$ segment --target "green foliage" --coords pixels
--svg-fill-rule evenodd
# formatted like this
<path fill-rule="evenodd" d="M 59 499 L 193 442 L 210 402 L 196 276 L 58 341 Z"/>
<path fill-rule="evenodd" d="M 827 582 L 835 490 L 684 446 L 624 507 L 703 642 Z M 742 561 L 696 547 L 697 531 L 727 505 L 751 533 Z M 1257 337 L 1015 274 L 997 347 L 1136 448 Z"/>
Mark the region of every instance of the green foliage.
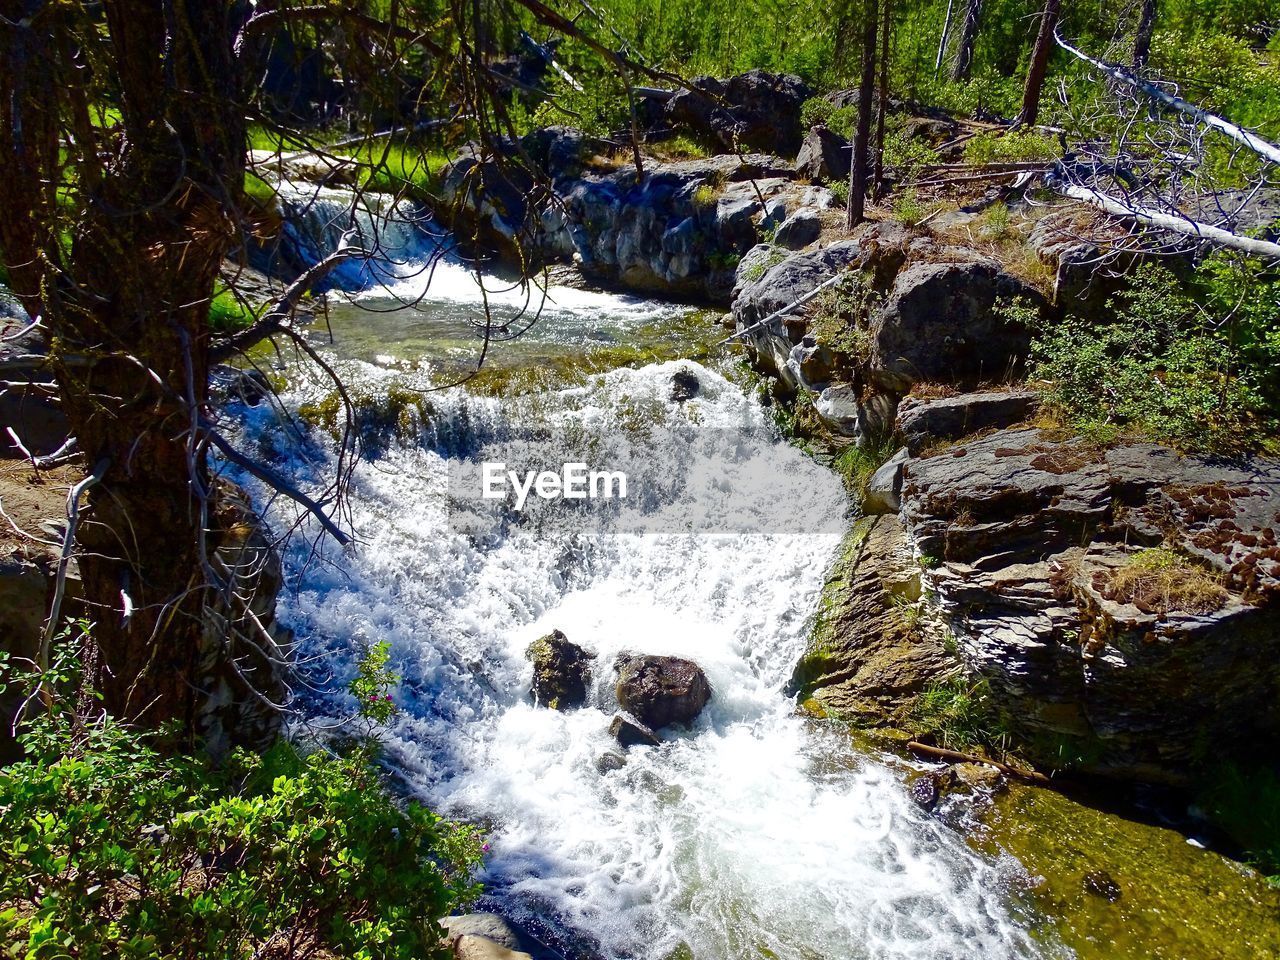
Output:
<path fill-rule="evenodd" d="M 916 178 L 923 168 L 940 162 L 937 152 L 920 138 L 907 136 L 900 129 L 886 134 L 884 150 L 885 167 L 895 172 L 900 180 L 908 182 Z"/>
<path fill-rule="evenodd" d="M 837 208 L 842 210 L 847 206 L 849 197 L 849 184 L 847 180 L 841 179 L 828 184 Z"/>
<path fill-rule="evenodd" d="M 399 712 L 389 691 L 399 684 L 400 677 L 389 668 L 390 644 L 386 641 L 379 641 L 368 648 L 358 663 L 357 674 L 348 684 L 348 691 L 355 698 L 360 715 L 364 718 L 378 724 L 387 724 Z"/>
<path fill-rule="evenodd" d="M 932 683 L 922 692 L 913 709 L 913 719 L 935 737 L 940 746 L 957 751 L 988 750 L 998 756 L 1007 752 L 1009 736 L 1004 723 L 991 702 L 989 686 L 985 679 L 974 680 L 959 676 L 951 679 Z"/>
<path fill-rule="evenodd" d="M 1280 358 L 1280 313 L 1273 299 L 1276 283 L 1254 277 L 1255 289 L 1247 300 L 1237 291 L 1249 278 L 1218 263 L 1184 285 L 1165 267 L 1145 265 L 1134 274 L 1129 288 L 1109 302 L 1110 317 L 1095 324 L 1073 314 L 1040 329 L 1032 345 L 1033 375 L 1050 382 L 1046 398 L 1072 426 L 1102 434 L 1122 430 L 1189 449 L 1238 453 L 1263 446 L 1275 425 L 1275 364 Z M 1225 282 L 1223 271 L 1237 280 L 1234 288 Z"/>
<path fill-rule="evenodd" d="M 815 125 L 824 125 L 833 132 L 849 140 L 853 137 L 856 125 L 857 111 L 855 107 L 851 106 L 836 108 L 830 101 L 823 97 L 815 97 L 806 101 L 801 107 L 801 127 L 806 130 Z"/>
<path fill-rule="evenodd" d="M 257 313 L 231 290 L 221 289 L 216 291 L 210 303 L 209 318 L 210 329 L 215 333 L 224 334 L 232 333 L 250 326 L 257 318 Z"/>
<path fill-rule="evenodd" d="M 982 164 L 1004 162 L 1052 161 L 1061 157 L 1061 149 L 1056 139 L 1049 135 L 1029 130 L 1003 133 L 986 133 L 975 136 L 965 146 L 964 156 L 967 163 Z"/>
<path fill-rule="evenodd" d="M 841 449 L 834 459 L 832 466 L 841 477 L 849 493 L 860 503 L 865 498 L 869 483 L 876 470 L 892 457 L 899 447 L 896 438 L 891 437 L 869 444 L 850 444 Z"/>
<path fill-rule="evenodd" d="M 368 747 L 338 758 L 320 750 L 305 757 L 283 742 L 263 756 L 236 753 L 224 769 L 215 770 L 199 759 L 161 754 L 153 737 L 127 728 L 93 708 L 94 694 L 78 681 L 75 649 L 61 646 L 45 683 L 54 706 L 28 720 L 19 737 L 26 758 L 0 770 L 0 953 L 34 960 L 142 958 L 198 958 L 303 957 L 325 949 L 347 958 L 408 960 L 439 955 L 440 918 L 478 893 L 469 875 L 481 856 L 475 830 L 445 821 L 415 803 L 399 805 L 384 791 Z M 32 684 L 6 664 L 0 683 Z"/>
<path fill-rule="evenodd" d="M 846 357 L 856 365 L 869 360 L 872 346 L 869 324 L 870 318 L 883 299 L 884 293 L 876 289 L 872 275 L 859 272 L 848 275 L 823 291 L 815 298 L 808 330 L 819 343 Z"/>

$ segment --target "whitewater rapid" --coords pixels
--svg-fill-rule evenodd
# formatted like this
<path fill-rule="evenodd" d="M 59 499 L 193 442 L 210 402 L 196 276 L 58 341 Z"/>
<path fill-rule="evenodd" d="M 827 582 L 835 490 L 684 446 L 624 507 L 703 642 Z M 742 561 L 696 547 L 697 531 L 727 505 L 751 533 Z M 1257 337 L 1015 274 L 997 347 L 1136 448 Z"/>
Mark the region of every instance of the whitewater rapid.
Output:
<path fill-rule="evenodd" d="M 439 811 L 480 821 L 489 828 L 485 904 L 538 928 L 567 955 L 656 960 L 688 954 L 701 960 L 749 958 L 1001 958 L 1067 955 L 1027 932 L 1036 925 L 1017 905 L 1016 888 L 1027 880 L 1015 862 L 986 860 L 910 801 L 900 770 L 854 749 L 845 733 L 800 718 L 784 689 L 805 643 L 823 580 L 848 521 L 839 478 L 782 440 L 757 399 L 707 366 L 683 360 L 597 375 L 584 384 L 519 399 L 470 396 L 462 388 L 431 395 L 426 421 L 355 463 L 347 509 L 358 545 L 346 551 L 294 535 L 285 556 L 291 587 L 281 599 L 280 618 L 295 631 L 311 690 L 302 694 L 303 730 L 349 715 L 353 705 L 342 691 L 364 647 L 381 640 L 390 642 L 401 714 L 384 733 L 389 761 L 412 791 Z M 530 523 L 502 505 L 476 505 L 457 496 L 458 463 L 499 456 L 533 426 L 549 462 L 584 449 L 625 459 L 644 478 L 678 474 L 692 463 L 713 464 L 708 509 L 752 517 L 748 533 L 696 516 L 680 500 L 641 496 L 607 517 L 555 514 Z M 660 748 L 632 747 L 622 769 L 606 770 L 597 761 L 617 746 L 606 733 L 612 711 L 611 664 L 623 652 L 678 655 L 698 661 L 711 681 L 713 699 L 690 731 L 664 731 Z M 554 628 L 598 655 L 591 705 L 561 714 L 532 703 L 526 646 Z M 625 325 L 655 304 L 561 291 L 564 323 Z M 305 454 L 280 453 L 281 465 L 308 489 L 319 489 L 335 465 L 334 443 L 313 430 Z M 293 450 L 280 417 L 264 406 L 244 412 L 244 440 L 262 450 Z M 341 343 L 330 350 L 339 369 L 366 394 L 403 382 L 390 369 L 341 357 Z M 294 408 L 323 394 L 325 385 L 296 369 L 285 402 Z M 671 399 L 674 376 L 695 377 L 698 395 L 684 403 Z M 612 533 L 630 510 L 651 534 Z M 298 518 L 278 499 L 269 517 L 282 530 Z M 457 274 L 443 297 L 458 302 Z"/>

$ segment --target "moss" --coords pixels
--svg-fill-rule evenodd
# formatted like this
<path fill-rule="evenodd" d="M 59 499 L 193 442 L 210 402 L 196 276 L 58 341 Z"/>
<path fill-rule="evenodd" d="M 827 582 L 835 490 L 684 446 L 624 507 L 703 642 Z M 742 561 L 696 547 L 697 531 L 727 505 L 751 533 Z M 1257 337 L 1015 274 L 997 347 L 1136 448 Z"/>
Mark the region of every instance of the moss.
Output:
<path fill-rule="evenodd" d="M 1280 955 L 1280 896 L 1257 874 L 1214 853 L 1192 846 L 1177 832 L 1081 804 L 1060 793 L 1011 783 L 1008 793 L 998 798 L 970 842 L 988 854 L 1010 853 L 1024 865 L 1033 882 L 1023 895 L 1035 912 L 1053 919 L 1041 935 L 1060 938 L 1082 960 L 1111 960 L 1122 957 L 1180 960 L 1192 957 L 1242 960 Z M 1086 877 L 1105 873 L 1118 888 L 1120 896 L 1112 902 L 1086 888 Z"/>

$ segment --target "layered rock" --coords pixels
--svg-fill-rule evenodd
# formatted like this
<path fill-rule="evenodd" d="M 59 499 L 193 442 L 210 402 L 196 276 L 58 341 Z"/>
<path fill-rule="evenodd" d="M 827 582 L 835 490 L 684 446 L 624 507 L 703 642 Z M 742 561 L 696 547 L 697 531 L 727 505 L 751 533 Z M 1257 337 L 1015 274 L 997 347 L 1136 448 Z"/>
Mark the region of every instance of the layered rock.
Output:
<path fill-rule="evenodd" d="M 931 682 L 956 666 L 934 631 L 927 629 L 917 607 L 921 602 L 920 570 L 901 522 L 896 516 L 880 516 L 859 521 L 850 533 L 827 579 L 808 649 L 795 668 L 790 688 L 812 711 L 867 725 L 880 725 L 904 720 L 917 695 Z"/>
<path fill-rule="evenodd" d="M 1280 591 L 1280 465 L 1270 461 L 1234 466 L 1149 445 L 1104 450 L 1054 439 L 1035 429 L 1004 430 L 962 446 L 905 463 L 901 514 L 915 551 L 926 561 L 925 583 L 957 639 L 959 654 L 971 671 L 988 679 L 993 697 L 1036 760 L 1048 765 L 1071 765 L 1116 777 L 1175 780 L 1221 745 L 1280 736 L 1280 621 L 1273 606 Z M 1146 577 L 1153 590 L 1126 590 L 1123 584 Z"/>

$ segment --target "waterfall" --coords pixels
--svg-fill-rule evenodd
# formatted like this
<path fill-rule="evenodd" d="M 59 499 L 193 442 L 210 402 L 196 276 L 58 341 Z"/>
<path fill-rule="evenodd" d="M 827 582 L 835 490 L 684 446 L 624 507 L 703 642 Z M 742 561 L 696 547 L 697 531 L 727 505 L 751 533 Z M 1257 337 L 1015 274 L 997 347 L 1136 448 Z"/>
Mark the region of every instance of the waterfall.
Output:
<path fill-rule="evenodd" d="M 281 618 L 297 632 L 302 670 L 300 735 L 349 715 L 354 706 L 343 691 L 365 646 L 389 641 L 401 713 L 384 733 L 387 760 L 411 791 L 439 811 L 487 825 L 486 906 L 537 929 L 567 956 L 662 959 L 689 953 L 701 960 L 747 958 L 1018 958 L 1070 956 L 1022 907 L 1015 891 L 1028 880 L 1017 862 L 988 860 L 910 800 L 900 764 L 855 750 L 846 732 L 801 718 L 784 688 L 804 646 L 826 572 L 848 523 L 840 479 L 782 439 L 756 397 L 711 366 L 679 360 L 599 373 L 573 385 L 516 396 L 480 396 L 459 388 L 429 394 L 398 438 L 359 459 L 351 477 L 349 515 L 359 545 L 346 552 L 295 534 L 285 554 L 291 587 L 281 599 Z M 687 656 L 705 669 L 714 697 L 690 730 L 662 730 L 660 747 L 631 747 L 620 770 L 598 761 L 619 748 L 607 731 L 614 705 L 612 663 L 623 652 Z M 527 513 L 465 496 L 459 479 L 478 463 L 519 459 L 576 460 L 634 471 L 634 494 L 605 510 L 548 502 Z M 346 355 L 341 332 L 329 358 L 356 392 L 397 396 L 429 385 L 429 332 L 479 298 L 472 276 L 454 271 L 437 291 L 403 272 L 419 308 L 382 323 L 420 327 L 419 358 Z M 532 703 L 526 646 L 554 628 L 597 655 L 589 704 L 561 713 Z M 540 336 L 625 337 L 640 318 L 672 308 L 605 294 L 557 290 Z M 305 489 L 318 489 L 331 475 L 337 454 L 319 429 L 305 454 L 277 463 Z M 244 441 L 261 450 L 290 450 L 284 425 L 264 404 L 243 414 Z M 291 370 L 287 405 L 314 404 L 329 387 L 303 368 Z M 308 523 L 277 498 L 268 514 L 279 530 Z M 411 272 L 418 240 L 378 226 L 388 251 L 393 234 Z M 336 208 L 308 213 L 333 237 Z M 675 378 L 694 394 L 672 395 Z"/>

